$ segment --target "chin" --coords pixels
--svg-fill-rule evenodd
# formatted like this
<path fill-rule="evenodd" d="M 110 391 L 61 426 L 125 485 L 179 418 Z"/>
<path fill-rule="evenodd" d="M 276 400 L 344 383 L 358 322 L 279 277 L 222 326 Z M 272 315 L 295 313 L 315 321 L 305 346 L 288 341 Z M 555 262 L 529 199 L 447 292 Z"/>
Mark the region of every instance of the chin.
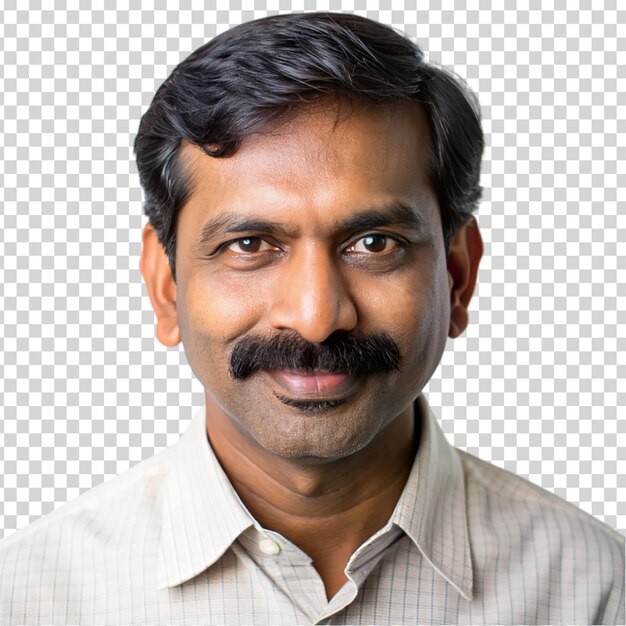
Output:
<path fill-rule="evenodd" d="M 323 402 L 312 403 L 304 409 L 294 409 L 298 414 L 294 420 L 292 416 L 265 423 L 262 428 L 254 430 L 251 434 L 258 444 L 268 452 L 283 458 L 311 462 L 336 460 L 348 457 L 362 450 L 376 435 L 380 428 L 379 424 L 366 423 L 342 412 L 341 406 L 329 407 Z"/>

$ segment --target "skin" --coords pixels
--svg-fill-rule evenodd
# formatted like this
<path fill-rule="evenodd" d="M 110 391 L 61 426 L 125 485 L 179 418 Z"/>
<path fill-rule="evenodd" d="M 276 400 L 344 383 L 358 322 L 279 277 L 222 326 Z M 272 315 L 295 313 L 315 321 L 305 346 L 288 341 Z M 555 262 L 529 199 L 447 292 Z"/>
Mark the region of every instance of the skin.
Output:
<path fill-rule="evenodd" d="M 353 551 L 387 522 L 405 485 L 418 445 L 419 415 L 414 415 L 413 402 L 438 365 L 448 336 L 457 337 L 468 325 L 467 309 L 475 284 L 483 244 L 473 216 L 457 232 L 446 256 L 438 202 L 427 175 L 431 141 L 425 115 L 417 103 L 356 107 L 338 119 L 343 107 L 337 103 L 305 109 L 275 128 L 246 139 L 235 155 L 225 159 L 210 158 L 194 145 L 183 144 L 180 157 L 192 181 L 190 198 L 179 214 L 176 256 L 177 284 L 173 280 L 166 255 L 150 224 L 145 227 L 140 267 L 157 319 L 157 337 L 166 347 L 182 342 L 190 365 L 205 389 L 208 436 L 216 455 L 244 504 L 264 527 L 279 532 L 310 555 L 330 599 L 345 582 L 344 568 Z M 295 333 L 310 342 L 322 342 L 337 331 L 387 332 L 401 348 L 400 371 L 338 377 L 304 377 L 302 372 L 258 372 L 243 382 L 229 377 L 229 356 L 235 341 L 249 334 Z M 312 413 L 285 405 L 275 394 L 298 400 L 344 400 L 339 406 Z M 381 217 L 400 202 L 421 218 L 421 227 Z M 216 225 L 208 242 L 198 245 L 203 224 L 228 214 L 231 232 Z M 345 222 L 366 211 L 377 211 L 378 218 L 364 227 L 345 229 Z M 266 222 L 232 233 L 232 224 L 251 220 Z"/>

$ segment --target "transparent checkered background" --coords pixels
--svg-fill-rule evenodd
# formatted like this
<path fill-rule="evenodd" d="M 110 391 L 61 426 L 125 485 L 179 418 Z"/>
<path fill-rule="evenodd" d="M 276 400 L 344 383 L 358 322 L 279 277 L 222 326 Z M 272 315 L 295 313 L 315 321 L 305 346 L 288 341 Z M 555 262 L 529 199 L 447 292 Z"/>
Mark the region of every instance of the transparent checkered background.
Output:
<path fill-rule="evenodd" d="M 506 10 L 493 10 L 487 0 L 410 2 L 361 0 L 321 2 L 185 0 L 175 11 L 163 0 L 117 2 L 118 10 L 93 10 L 86 1 L 5 0 L 1 23 L 0 102 L 2 145 L 0 239 L 0 515 L 0 534 L 5 536 L 177 440 L 203 396 L 181 349 L 166 349 L 155 340 L 154 316 L 138 268 L 143 224 L 142 197 L 131 148 L 141 114 L 175 65 L 209 38 L 240 22 L 288 10 L 348 10 L 392 25 L 419 42 L 430 58 L 463 75 L 480 97 L 487 143 L 482 181 L 486 191 L 478 216 L 486 246 L 467 332 L 449 346 L 427 390 L 447 434 L 454 444 L 532 481 L 574 503 L 626 534 L 626 287 L 619 270 L 625 271 L 626 42 L 616 35 L 626 20 L 626 11 L 616 11 L 618 0 L 505 0 Z"/>

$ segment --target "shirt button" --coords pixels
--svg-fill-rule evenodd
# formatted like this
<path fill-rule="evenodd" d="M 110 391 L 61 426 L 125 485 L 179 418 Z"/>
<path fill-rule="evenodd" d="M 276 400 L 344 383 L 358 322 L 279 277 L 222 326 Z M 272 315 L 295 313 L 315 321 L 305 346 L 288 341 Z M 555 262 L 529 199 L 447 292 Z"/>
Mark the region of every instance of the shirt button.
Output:
<path fill-rule="evenodd" d="M 276 555 L 280 553 L 281 549 L 278 543 L 268 538 L 265 538 L 259 542 L 259 547 L 262 552 L 267 555 Z"/>

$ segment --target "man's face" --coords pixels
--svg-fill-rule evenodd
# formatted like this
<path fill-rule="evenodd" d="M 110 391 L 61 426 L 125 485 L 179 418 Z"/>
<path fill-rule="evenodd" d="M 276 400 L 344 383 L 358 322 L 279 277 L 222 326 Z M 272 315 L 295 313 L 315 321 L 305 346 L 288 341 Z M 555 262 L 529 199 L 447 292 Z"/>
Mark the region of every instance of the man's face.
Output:
<path fill-rule="evenodd" d="M 181 163 L 192 176 L 191 195 L 178 216 L 176 317 L 188 361 L 206 391 L 208 421 L 218 413 L 230 421 L 250 444 L 284 457 L 343 458 L 367 446 L 389 422 L 411 410 L 412 402 L 432 375 L 444 349 L 450 321 L 450 293 L 438 202 L 428 179 L 430 141 L 426 117 L 417 103 L 361 107 L 338 123 L 336 106 L 307 110 L 273 130 L 247 139 L 232 158 L 210 158 L 194 145 L 182 146 Z M 243 380 L 230 375 L 230 359 L 234 346 L 251 338 L 270 340 L 280 336 L 318 345 L 339 336 L 358 336 L 387 335 L 399 349 L 399 369 L 360 373 L 271 369 L 257 370 Z M 202 236 L 205 225 L 211 224 L 204 242 Z"/>

